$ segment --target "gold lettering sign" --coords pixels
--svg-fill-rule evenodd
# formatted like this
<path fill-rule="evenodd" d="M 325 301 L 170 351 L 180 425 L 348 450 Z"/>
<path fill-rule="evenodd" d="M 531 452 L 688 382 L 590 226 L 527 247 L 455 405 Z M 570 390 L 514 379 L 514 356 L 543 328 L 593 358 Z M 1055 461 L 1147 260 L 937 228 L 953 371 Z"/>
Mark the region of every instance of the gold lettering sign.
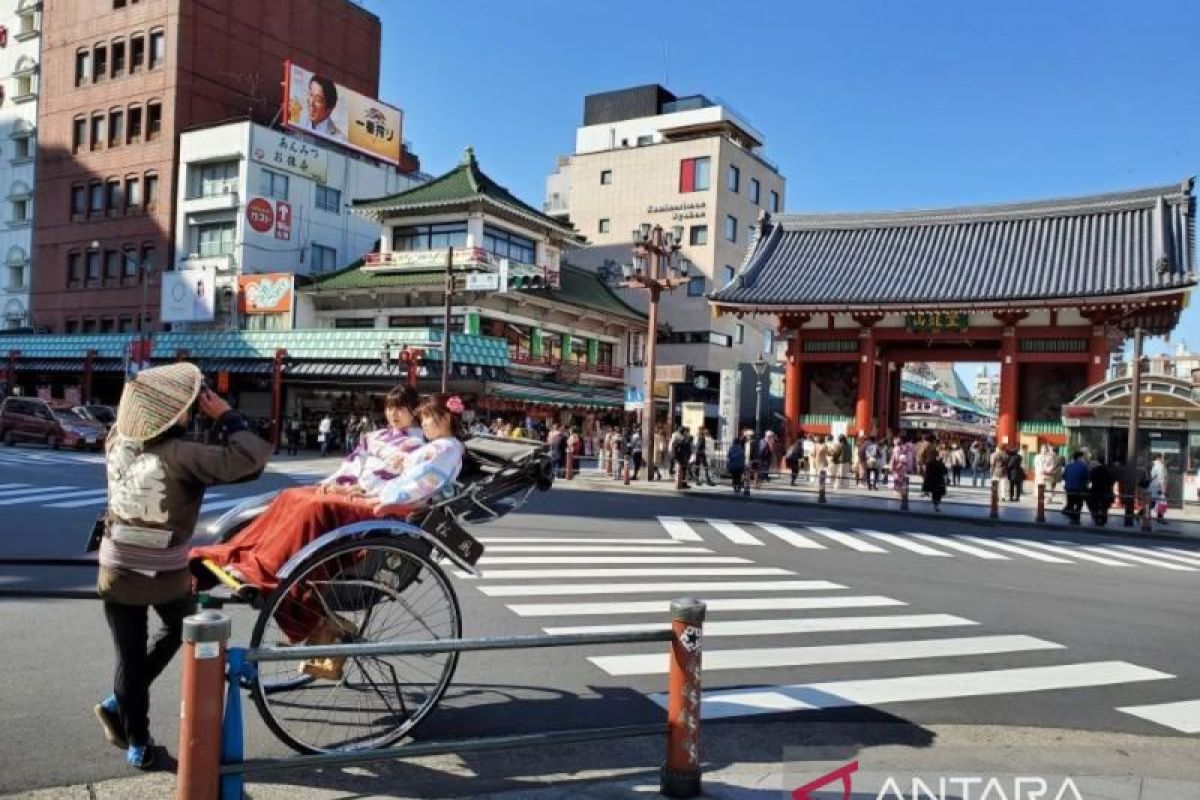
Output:
<path fill-rule="evenodd" d="M 952 312 L 924 312 L 905 315 L 905 327 L 909 332 L 920 333 L 959 332 L 966 330 L 969 325 L 969 317 L 968 313 Z"/>

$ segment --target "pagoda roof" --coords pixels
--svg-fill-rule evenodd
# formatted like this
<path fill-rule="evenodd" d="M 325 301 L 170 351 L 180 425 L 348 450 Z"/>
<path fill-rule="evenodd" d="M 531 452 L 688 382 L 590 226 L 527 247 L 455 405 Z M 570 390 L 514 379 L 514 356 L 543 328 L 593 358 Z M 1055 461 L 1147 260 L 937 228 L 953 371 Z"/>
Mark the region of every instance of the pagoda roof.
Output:
<path fill-rule="evenodd" d="M 1193 178 L 1181 183 L 1118 193 L 1021 203 L 933 210 L 873 213 L 784 215 L 774 219 L 762 216 L 746 258 L 734 280 L 709 298 L 721 310 L 755 312 L 914 309 L 932 307 L 1006 307 L 1010 305 L 1041 305 L 1178 292 L 1195 284 Z"/>

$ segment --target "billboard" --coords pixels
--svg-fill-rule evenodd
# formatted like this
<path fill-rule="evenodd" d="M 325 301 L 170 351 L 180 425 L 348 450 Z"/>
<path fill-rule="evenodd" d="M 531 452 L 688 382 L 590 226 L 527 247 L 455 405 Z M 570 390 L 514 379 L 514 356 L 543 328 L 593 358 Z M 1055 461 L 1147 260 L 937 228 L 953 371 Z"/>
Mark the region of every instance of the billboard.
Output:
<path fill-rule="evenodd" d="M 162 283 L 161 318 L 163 322 L 207 322 L 214 320 L 215 296 L 215 277 L 213 269 L 185 269 L 164 272 Z"/>
<path fill-rule="evenodd" d="M 285 65 L 285 82 L 283 118 L 288 126 L 305 131 L 387 162 L 399 165 L 402 142 L 402 113 L 400 109 L 365 96 L 288 61 Z"/>
<path fill-rule="evenodd" d="M 253 197 L 248 200 L 245 209 L 246 220 L 250 229 L 256 233 L 266 236 L 272 236 L 279 240 L 290 240 L 292 231 L 292 207 L 290 202 L 259 197 Z"/>
<path fill-rule="evenodd" d="M 253 160 L 269 167 L 290 172 L 316 181 L 323 184 L 328 181 L 328 152 L 314 144 L 274 131 L 263 130 L 255 126 L 252 130 L 252 140 L 251 155 Z"/>
<path fill-rule="evenodd" d="M 265 273 L 267 274 L 243 275 L 238 278 L 239 286 L 239 311 L 244 314 L 284 313 L 291 310 L 293 290 L 293 275 L 289 273 Z"/>

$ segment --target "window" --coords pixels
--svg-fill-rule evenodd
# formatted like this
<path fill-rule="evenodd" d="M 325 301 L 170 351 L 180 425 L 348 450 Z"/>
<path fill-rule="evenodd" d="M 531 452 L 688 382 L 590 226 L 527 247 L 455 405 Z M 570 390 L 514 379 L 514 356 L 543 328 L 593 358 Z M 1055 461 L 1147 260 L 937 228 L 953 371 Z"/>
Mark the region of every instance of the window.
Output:
<path fill-rule="evenodd" d="M 727 187 L 730 191 L 735 193 L 739 192 L 740 184 L 740 169 L 731 163 L 728 168 L 727 181 Z"/>
<path fill-rule="evenodd" d="M 84 319 L 81 325 L 80 332 L 84 334 L 91 334 L 96 332 L 96 321 L 93 319 Z"/>
<path fill-rule="evenodd" d="M 79 330 L 79 321 L 74 319 L 69 319 L 65 321 L 65 332 L 68 334 L 76 334 Z"/>
<path fill-rule="evenodd" d="M 767 354 L 772 354 L 775 348 L 774 331 L 768 328 L 763 331 L 763 352 Z"/>
<path fill-rule="evenodd" d="M 19 102 L 23 98 L 31 98 L 36 94 L 35 73 L 23 73 L 16 76 L 16 89 L 15 100 Z"/>
<path fill-rule="evenodd" d="M 118 10 L 124 8 L 126 5 L 126 0 L 113 0 L 112 6 L 114 10 Z"/>
<path fill-rule="evenodd" d="M 135 74 L 141 71 L 145 62 L 145 40 L 143 36 L 139 35 L 134 35 L 130 40 L 130 73 Z"/>
<path fill-rule="evenodd" d="M 779 213 L 779 196 L 777 192 L 771 190 L 770 195 L 770 209 L 771 213 Z"/>
<path fill-rule="evenodd" d="M 485 226 L 484 235 L 484 248 L 500 258 L 508 258 L 514 261 L 526 264 L 534 264 L 536 260 L 536 249 L 534 241 L 521 236 L 492 226 Z"/>
<path fill-rule="evenodd" d="M 104 252 L 104 260 L 103 265 L 104 273 L 103 277 L 105 282 L 115 282 L 119 279 L 120 273 L 120 253 L 115 250 L 108 250 Z"/>
<path fill-rule="evenodd" d="M 93 81 L 101 81 L 105 76 L 107 69 L 107 48 L 103 45 L 97 45 L 93 51 Z"/>
<path fill-rule="evenodd" d="M 158 177 L 156 173 L 147 173 L 144 178 L 144 202 L 147 210 L 152 210 L 156 207 L 158 194 Z"/>
<path fill-rule="evenodd" d="M 600 181 L 601 185 L 611 185 L 612 181 L 612 170 L 602 170 L 600 174 Z"/>
<path fill-rule="evenodd" d="M 115 109 L 110 111 L 109 116 L 108 141 L 108 147 L 113 148 L 121 145 L 124 137 L 124 114 L 122 110 Z"/>
<path fill-rule="evenodd" d="M 760 193 L 761 187 L 758 179 L 751 178 L 749 185 L 749 198 L 750 202 L 756 205 L 760 203 Z"/>
<path fill-rule="evenodd" d="M 152 141 L 156 140 L 161 136 L 162 116 L 162 107 L 160 102 L 152 102 L 147 104 L 146 117 L 146 141 Z"/>
<path fill-rule="evenodd" d="M 156 249 L 154 245 L 150 244 L 143 244 L 141 248 L 141 253 L 140 262 L 143 266 L 146 273 L 152 272 L 156 266 Z"/>
<path fill-rule="evenodd" d="M 91 284 L 99 281 L 101 276 L 101 253 L 98 251 L 88 251 L 86 255 L 86 272 L 85 279 L 86 283 Z"/>
<path fill-rule="evenodd" d="M 133 317 L 123 316 L 119 318 L 117 331 L 121 333 L 130 333 L 135 331 L 134 322 Z"/>
<path fill-rule="evenodd" d="M 139 271 L 139 264 L 136 249 L 131 246 L 126 246 L 122 252 L 122 276 L 128 278 L 136 278 Z"/>
<path fill-rule="evenodd" d="M 161 67 L 165 56 L 165 40 L 163 30 L 152 31 L 149 35 L 149 69 L 155 69 Z"/>
<path fill-rule="evenodd" d="M 22 134 L 14 133 L 13 135 L 14 149 L 13 160 L 29 159 L 33 157 L 33 153 L 31 141 L 32 132 Z"/>
<path fill-rule="evenodd" d="M 637 146 L 644 146 L 653 144 L 653 135 L 639 135 L 637 138 Z"/>
<path fill-rule="evenodd" d="M 82 281 L 82 269 L 83 261 L 81 252 L 69 252 L 67 259 L 67 276 L 68 286 L 76 286 Z"/>
<path fill-rule="evenodd" d="M 197 197 L 209 197 L 232 193 L 236 191 L 240 165 L 238 159 L 220 162 L 208 163 L 192 167 L 193 171 L 196 176 L 196 188 L 198 192 Z"/>
<path fill-rule="evenodd" d="M 429 225 L 398 227 L 394 229 L 392 250 L 397 251 L 422 251 L 446 248 L 452 246 L 458 247 L 466 245 L 466 223 L 444 223 Z"/>
<path fill-rule="evenodd" d="M 724 268 L 724 274 L 725 284 L 727 285 L 733 281 L 736 274 L 735 268 L 727 264 Z"/>
<path fill-rule="evenodd" d="M 724 233 L 726 241 L 733 242 L 737 242 L 737 229 L 738 225 L 737 220 L 733 215 L 727 215 L 725 221 Z"/>
<path fill-rule="evenodd" d="M 91 117 L 90 136 L 90 149 L 94 151 L 102 148 L 104 140 L 104 115 L 95 115 Z"/>
<path fill-rule="evenodd" d="M 691 245 L 705 245 L 708 241 L 708 225 L 694 225 L 690 227 L 689 236 L 689 241 Z"/>
<path fill-rule="evenodd" d="M 375 327 L 375 319 L 372 317 L 365 317 L 361 318 L 334 318 L 334 329 L 371 329 Z"/>
<path fill-rule="evenodd" d="M 289 181 L 288 176 L 273 172 L 269 170 L 263 169 L 260 174 L 260 180 L 259 193 L 266 197 L 278 199 L 287 200 L 288 196 Z"/>
<path fill-rule="evenodd" d="M 684 193 L 709 190 L 710 186 L 711 158 L 707 157 L 685 159 L 680 162 L 680 171 L 679 192 Z"/>
<path fill-rule="evenodd" d="M 131 212 L 137 209 L 141 206 L 141 184 L 139 178 L 135 176 L 128 176 L 125 181 L 125 209 L 127 213 Z"/>
<path fill-rule="evenodd" d="M 105 205 L 109 216 L 115 216 L 121 210 L 122 206 L 121 188 L 122 183 L 118 178 L 107 181 L 105 189 Z"/>
<path fill-rule="evenodd" d="M 99 181 L 94 181 L 89 184 L 89 214 L 93 216 L 102 216 L 104 212 L 104 185 Z"/>
<path fill-rule="evenodd" d="M 11 223 L 24 223 L 30 221 L 30 199 L 27 197 L 11 200 Z"/>
<path fill-rule="evenodd" d="M 744 343 L 745 333 L 745 329 L 743 324 L 735 324 L 734 343 L 740 345 Z"/>
<path fill-rule="evenodd" d="M 687 293 L 689 297 L 703 297 L 705 290 L 705 278 L 702 276 L 694 276 L 689 279 L 687 286 Z"/>
<path fill-rule="evenodd" d="M 131 106 L 128 110 L 128 133 L 127 144 L 140 143 L 142 136 L 142 127 L 143 111 L 141 106 Z"/>
<path fill-rule="evenodd" d="M 87 187 L 83 185 L 76 185 L 71 187 L 71 201 L 70 212 L 73 217 L 81 217 L 86 215 L 88 206 L 87 199 Z"/>
<path fill-rule="evenodd" d="M 125 65 L 126 46 L 124 41 L 114 41 L 111 45 L 111 66 L 110 71 L 111 77 L 115 78 L 120 76 L 124 73 Z"/>
<path fill-rule="evenodd" d="M 332 271 L 337 268 L 337 252 L 335 248 L 328 247 L 313 243 L 311 247 L 311 271 L 316 274 Z"/>
<path fill-rule="evenodd" d="M 610 219 L 606 218 L 599 219 L 598 227 L 599 233 L 609 233 L 611 228 Z"/>
<path fill-rule="evenodd" d="M 316 205 L 318 209 L 324 210 L 333 213 L 341 213 L 341 195 L 340 190 L 324 186 L 318 185 L 316 188 Z"/>
<path fill-rule="evenodd" d="M 83 117 L 76 117 L 73 122 L 72 137 L 72 153 L 79 153 L 84 147 L 86 142 L 87 128 L 87 120 Z"/>
<path fill-rule="evenodd" d="M 198 226 L 196 230 L 196 251 L 202 257 L 208 257 L 230 255 L 234 252 L 234 239 L 236 224 L 231 222 L 212 223 Z"/>
<path fill-rule="evenodd" d="M 115 328 L 115 320 L 111 318 L 101 318 L 99 325 L 99 333 L 112 333 Z"/>

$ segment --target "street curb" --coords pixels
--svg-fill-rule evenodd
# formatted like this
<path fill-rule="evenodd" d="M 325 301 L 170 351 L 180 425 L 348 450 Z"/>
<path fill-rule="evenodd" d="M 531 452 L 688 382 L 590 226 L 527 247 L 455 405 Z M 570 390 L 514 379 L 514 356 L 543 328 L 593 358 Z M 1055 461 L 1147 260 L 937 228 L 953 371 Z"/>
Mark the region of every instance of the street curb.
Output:
<path fill-rule="evenodd" d="M 1064 525 L 1021 520 L 992 519 L 987 517 L 968 517 L 960 515 L 917 510 L 904 511 L 867 507 L 851 507 L 840 504 L 821 503 L 806 499 L 789 499 L 752 494 L 750 499 L 755 502 L 782 507 L 793 506 L 808 506 L 830 510 L 842 510 L 894 516 L 898 514 L 909 517 L 957 521 L 989 527 L 1017 527 L 1036 530 L 1084 533 L 1093 535 L 1126 537 L 1136 541 L 1153 540 L 1176 542 L 1198 542 L 1200 538 L 1186 534 L 1155 531 L 1145 533 L 1137 530 L 1127 531 L 1124 527 L 1102 528 Z M 659 496 L 705 498 L 720 497 L 715 494 L 690 490 L 677 490 L 671 494 L 656 491 L 646 492 L 634 487 L 626 488 L 623 484 L 609 485 L 584 479 L 575 485 L 582 485 L 601 491 L 610 491 L 647 496 Z M 725 499 L 742 499 L 736 496 Z M 1124 518 L 1116 515 L 1117 520 Z"/>

